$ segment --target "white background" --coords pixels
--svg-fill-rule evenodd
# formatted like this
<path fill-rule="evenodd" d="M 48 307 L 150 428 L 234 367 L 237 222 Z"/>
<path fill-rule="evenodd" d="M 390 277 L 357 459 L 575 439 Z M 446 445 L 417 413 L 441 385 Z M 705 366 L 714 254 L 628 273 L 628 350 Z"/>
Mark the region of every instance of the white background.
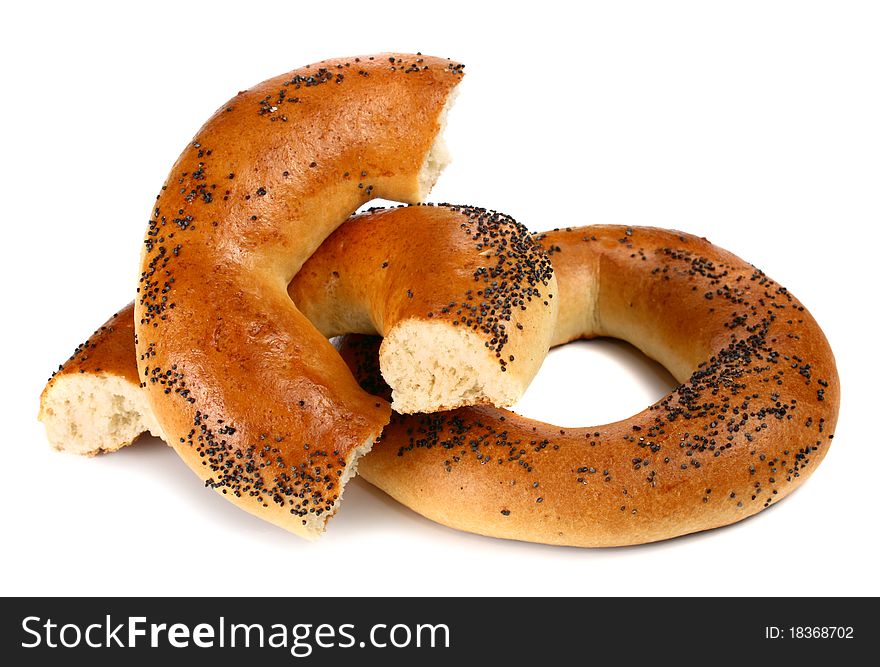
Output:
<path fill-rule="evenodd" d="M 876 4 L 867 2 L 534 2 L 351 3 L 193 3 L 17 3 L 4 9 L 2 29 L 2 188 L 3 380 L 0 585 L 2 594 L 624 594 L 721 595 L 880 594 L 877 571 L 877 289 L 880 162 L 880 22 Z M 88 459 L 53 452 L 36 417 L 39 394 L 49 373 L 112 312 L 133 298 L 141 240 L 153 199 L 176 156 L 208 115 L 241 88 L 318 59 L 390 50 L 446 55 L 466 63 L 468 73 L 446 135 L 455 159 L 432 194 L 432 200 L 475 203 L 509 212 L 535 230 L 599 222 L 674 227 L 708 237 L 766 270 L 800 297 L 825 329 L 838 360 L 844 399 L 836 440 L 826 460 L 804 487 L 779 505 L 734 527 L 644 547 L 603 550 L 560 548 L 501 541 L 452 531 L 419 517 L 357 480 L 324 538 L 313 545 L 249 516 L 205 489 L 168 448 L 150 440 L 117 454 Z M 671 382 L 664 372 L 620 342 L 594 341 L 553 352 L 520 407 L 526 415 L 585 426 L 627 417 L 666 393 Z"/>

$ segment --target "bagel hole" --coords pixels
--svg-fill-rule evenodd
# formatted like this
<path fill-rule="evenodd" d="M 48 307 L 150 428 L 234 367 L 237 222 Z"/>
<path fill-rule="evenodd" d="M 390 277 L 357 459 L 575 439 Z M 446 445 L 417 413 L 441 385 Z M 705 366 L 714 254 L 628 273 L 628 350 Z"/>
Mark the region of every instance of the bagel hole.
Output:
<path fill-rule="evenodd" d="M 538 373 L 522 397 L 511 409 L 522 416 L 569 428 L 601 425 L 626 419 L 643 410 L 663 397 L 678 385 L 673 376 L 662 366 L 625 341 L 609 338 L 599 338 L 591 340 L 580 340 L 555 348 L 550 351 Z"/>

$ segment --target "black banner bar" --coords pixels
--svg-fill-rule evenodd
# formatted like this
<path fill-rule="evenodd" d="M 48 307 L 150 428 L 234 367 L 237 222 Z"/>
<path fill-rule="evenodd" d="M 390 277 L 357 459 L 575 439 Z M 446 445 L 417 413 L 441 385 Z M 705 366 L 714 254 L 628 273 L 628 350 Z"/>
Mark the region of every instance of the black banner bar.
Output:
<path fill-rule="evenodd" d="M 573 658 L 582 663 L 610 656 L 626 664 L 639 660 L 675 659 L 675 665 L 706 664 L 743 659 L 764 664 L 773 659 L 813 658 L 855 659 L 878 642 L 878 617 L 875 599 L 803 598 L 629 598 L 559 599 L 537 598 L 381 598 L 324 599 L 314 598 L 185 598 L 6 598 L 2 606 L 2 656 L 15 658 L 11 665 L 35 659 L 46 665 L 83 657 L 91 665 L 115 665 L 134 656 L 173 665 L 208 659 L 216 665 L 257 659 L 261 665 L 338 664 L 343 660 L 376 659 L 385 664 L 441 665 L 467 657 L 514 664 Z"/>

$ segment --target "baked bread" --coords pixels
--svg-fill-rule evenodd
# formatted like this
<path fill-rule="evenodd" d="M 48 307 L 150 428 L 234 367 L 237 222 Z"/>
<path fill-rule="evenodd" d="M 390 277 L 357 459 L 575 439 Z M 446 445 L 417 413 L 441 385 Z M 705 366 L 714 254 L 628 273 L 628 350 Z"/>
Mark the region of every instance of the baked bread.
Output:
<path fill-rule="evenodd" d="M 629 419 L 605 426 L 563 429 L 488 407 L 471 407 L 429 415 L 396 415 L 374 450 L 360 461 L 361 475 L 419 513 L 451 527 L 497 537 L 580 546 L 614 546 L 659 540 L 739 521 L 780 500 L 802 483 L 824 457 L 832 438 L 839 407 L 839 383 L 832 353 L 817 323 L 788 291 L 739 258 L 699 238 L 662 229 L 597 226 L 553 231 L 536 237 L 552 258 L 558 282 L 559 315 L 552 343 L 558 345 L 580 338 L 611 336 L 626 339 L 666 366 L 683 383 L 661 401 Z M 133 356 L 119 351 L 134 348 L 124 312 L 100 331 L 56 377 L 91 383 L 91 395 L 111 397 L 121 384 L 104 378 L 128 378 L 122 385 L 134 397 L 137 393 Z M 319 249 L 293 281 L 289 290 L 320 319 L 336 309 L 318 307 L 362 287 L 370 273 L 342 271 L 333 276 L 335 258 L 360 220 L 345 224 Z M 363 336 L 347 336 L 340 341 L 343 355 L 368 393 L 389 395 L 378 368 L 380 340 Z M 83 425 L 78 432 L 95 428 L 91 410 L 74 406 L 62 418 Z M 430 244 L 415 244 L 407 260 L 418 266 L 428 265 L 436 254 Z M 329 330 L 372 328 L 351 320 L 336 324 L 331 317 L 320 325 Z M 43 398 L 44 405 L 58 404 L 58 383 L 49 383 Z M 371 250 L 378 259 L 389 236 L 379 233 Z M 129 420 L 143 428 L 150 415 L 138 414 Z M 332 285 L 317 279 L 331 271 Z"/>
<path fill-rule="evenodd" d="M 520 398 L 546 357 L 557 318 L 556 280 L 549 260 L 525 227 L 504 214 L 475 207 L 443 204 L 382 210 L 354 217 L 327 239 L 289 285 L 289 295 L 303 314 L 328 338 L 348 333 L 378 334 L 384 337 L 379 353 L 382 376 L 392 388 L 392 406 L 398 413 L 429 412 L 473 404 L 512 405 Z"/>
<path fill-rule="evenodd" d="M 612 424 L 564 429 L 489 407 L 474 407 L 428 415 L 395 416 L 359 470 L 362 476 L 408 507 L 443 525 L 484 535 L 551 544 L 593 547 L 647 543 L 726 525 L 744 519 L 781 500 L 804 482 L 828 452 L 839 411 L 839 382 L 833 354 L 817 322 L 790 292 L 748 263 L 703 239 L 679 232 L 642 227 L 596 226 L 554 231 L 537 237 L 551 256 L 558 280 L 560 307 L 554 345 L 581 338 L 608 336 L 625 340 L 665 366 L 682 383 L 667 396 L 633 417 Z M 370 393 L 381 393 L 381 376 L 375 372 L 375 340 L 349 337 L 342 349 Z M 601 378 L 584 378 L 583 382 L 601 383 Z"/>
<path fill-rule="evenodd" d="M 115 451 L 130 444 L 147 431 L 165 440 L 140 385 L 136 361 L 134 335 L 134 304 L 129 304 L 111 317 L 83 343 L 77 346 L 71 357 L 52 374 L 41 395 L 38 419 L 44 424 L 49 442 L 55 449 L 81 455 L 91 455 Z"/>
<path fill-rule="evenodd" d="M 268 80 L 236 95 L 210 118 L 179 157 L 155 203 L 145 236 L 134 319 L 139 374 L 158 425 L 178 454 L 203 481 L 239 507 L 301 535 L 315 538 L 336 510 L 343 487 L 389 418 L 389 405 L 362 391 L 329 343 L 295 307 L 285 287 L 323 240 L 358 208 L 374 197 L 417 203 L 427 195 L 446 160 L 440 135 L 451 94 L 461 79 L 463 67 L 450 61 L 423 56 L 387 54 L 325 61 Z"/>

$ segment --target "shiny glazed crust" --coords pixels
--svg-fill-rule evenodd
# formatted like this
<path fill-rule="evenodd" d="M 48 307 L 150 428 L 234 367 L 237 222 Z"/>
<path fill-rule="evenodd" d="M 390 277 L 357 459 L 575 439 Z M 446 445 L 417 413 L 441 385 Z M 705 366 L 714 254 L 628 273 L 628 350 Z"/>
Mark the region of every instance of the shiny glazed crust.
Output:
<path fill-rule="evenodd" d="M 362 392 L 330 344 L 291 303 L 285 287 L 323 240 L 357 208 L 375 196 L 405 202 L 419 202 L 433 185 L 436 142 L 449 95 L 461 78 L 462 66 L 435 57 L 387 55 L 324 61 L 269 80 L 237 95 L 212 116 L 182 153 L 158 196 L 145 238 L 135 316 L 138 373 L 159 426 L 182 459 L 209 485 L 241 508 L 303 536 L 316 537 L 337 508 L 342 488 L 390 416 L 388 403 Z"/>

